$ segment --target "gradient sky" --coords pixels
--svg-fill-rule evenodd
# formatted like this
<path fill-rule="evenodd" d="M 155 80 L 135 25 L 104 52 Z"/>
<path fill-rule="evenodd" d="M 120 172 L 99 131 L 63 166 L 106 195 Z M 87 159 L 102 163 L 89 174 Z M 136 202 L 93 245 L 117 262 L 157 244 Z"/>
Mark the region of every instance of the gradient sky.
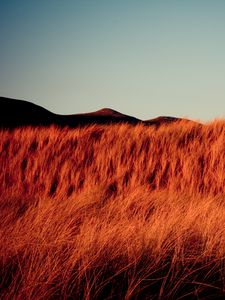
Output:
<path fill-rule="evenodd" d="M 54 112 L 65 114 L 93 111 L 106 106 L 143 119 L 147 119 L 160 115 L 185 117 L 207 121 L 219 117 L 225 117 L 225 0 L 166 0 L 162 1 L 140 0 L 101 0 L 83 0 L 79 1 L 73 0 L 21 0 L 0 0 L 0 95 L 21 99 L 29 100 Z"/>

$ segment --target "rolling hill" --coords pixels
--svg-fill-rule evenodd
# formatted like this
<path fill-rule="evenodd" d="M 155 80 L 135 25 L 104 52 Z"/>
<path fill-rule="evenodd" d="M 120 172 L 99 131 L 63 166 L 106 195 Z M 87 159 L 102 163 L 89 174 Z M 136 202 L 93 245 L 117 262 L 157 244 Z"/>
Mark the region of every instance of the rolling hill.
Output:
<path fill-rule="evenodd" d="M 78 114 L 66 115 L 55 114 L 51 112 L 46 109 L 28 101 L 12 99 L 10 98 L 0 97 L 0 127 L 10 128 L 30 125 L 33 126 L 41 125 L 42 126 L 56 125 L 62 127 L 69 127 L 74 128 L 78 126 L 83 126 L 93 124 L 111 124 L 124 123 L 136 125 L 137 124 L 143 124 L 149 126 L 159 126 L 163 124 L 168 123 L 175 122 L 181 120 L 181 119 L 173 117 L 166 117 L 162 116 L 157 118 L 144 121 L 134 117 L 126 115 L 109 108 L 104 108 L 94 112 Z"/>

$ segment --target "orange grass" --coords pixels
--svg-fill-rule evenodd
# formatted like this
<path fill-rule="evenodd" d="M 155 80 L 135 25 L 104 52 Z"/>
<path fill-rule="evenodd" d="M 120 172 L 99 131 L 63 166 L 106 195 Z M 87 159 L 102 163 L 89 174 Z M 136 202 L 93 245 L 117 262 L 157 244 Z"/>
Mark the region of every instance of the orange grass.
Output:
<path fill-rule="evenodd" d="M 74 129 L 50 127 L 46 128 L 24 128 L 0 131 L 0 295 L 1 299 L 200 299 L 223 299 L 225 295 L 225 189 L 225 121 L 217 121 L 204 125 L 182 121 L 157 128 L 140 125 L 97 125 Z"/>

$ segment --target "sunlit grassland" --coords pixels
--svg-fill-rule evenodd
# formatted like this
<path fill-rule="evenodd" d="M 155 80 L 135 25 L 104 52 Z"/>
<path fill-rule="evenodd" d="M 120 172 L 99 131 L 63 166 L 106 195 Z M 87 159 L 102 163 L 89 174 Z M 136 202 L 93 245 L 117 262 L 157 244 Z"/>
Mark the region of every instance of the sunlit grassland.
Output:
<path fill-rule="evenodd" d="M 190 122 L 180 121 L 157 128 L 140 125 L 96 125 L 76 129 L 49 127 L 24 128 L 0 131 L 0 291 L 2 299 L 189 299 L 212 299 L 225 297 L 225 187 L 225 121 L 217 121 L 204 125 Z"/>

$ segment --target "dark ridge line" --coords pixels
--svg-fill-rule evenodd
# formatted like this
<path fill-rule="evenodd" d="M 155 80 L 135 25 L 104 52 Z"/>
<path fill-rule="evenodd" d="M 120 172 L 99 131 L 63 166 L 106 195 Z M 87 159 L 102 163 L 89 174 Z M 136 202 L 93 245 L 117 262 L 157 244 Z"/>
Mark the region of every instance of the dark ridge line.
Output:
<path fill-rule="evenodd" d="M 134 125 L 139 124 L 143 124 L 149 126 L 155 126 L 157 127 L 163 124 L 171 123 L 179 121 L 184 120 L 179 118 L 173 117 L 169 117 L 161 116 L 154 119 L 146 120 L 144 121 L 134 117 L 126 115 L 112 109 L 108 108 L 104 108 L 95 112 L 75 114 L 71 115 L 64 115 L 56 114 L 40 106 L 28 101 L 9 98 L 4 97 L 0 97 L 0 128 L 12 128 L 26 126 L 46 126 L 55 125 L 61 127 L 69 127 L 73 128 L 81 126 L 85 126 L 93 124 L 109 124 L 126 123 Z M 184 119 L 187 121 L 192 122 L 188 120 Z"/>

